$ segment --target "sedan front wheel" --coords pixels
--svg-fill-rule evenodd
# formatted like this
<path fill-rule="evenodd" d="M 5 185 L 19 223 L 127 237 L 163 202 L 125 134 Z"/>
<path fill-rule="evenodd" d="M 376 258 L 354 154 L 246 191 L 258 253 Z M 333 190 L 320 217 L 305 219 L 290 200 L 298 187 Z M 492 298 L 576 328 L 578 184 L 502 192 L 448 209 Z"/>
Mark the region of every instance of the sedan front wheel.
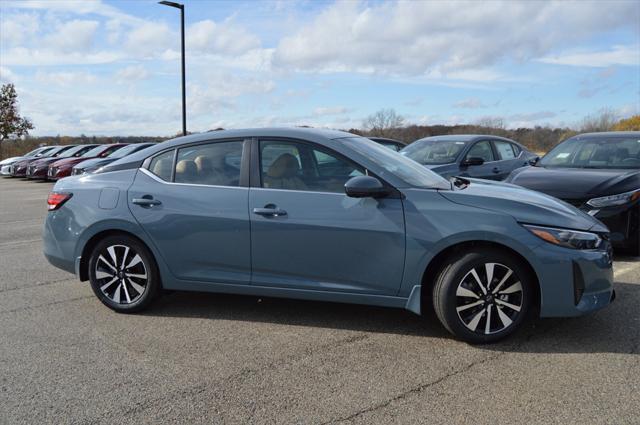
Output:
<path fill-rule="evenodd" d="M 534 282 L 528 268 L 523 266 L 521 261 L 508 253 L 492 249 L 470 250 L 452 258 L 450 264 L 441 271 L 434 288 L 433 299 L 435 312 L 441 322 L 451 333 L 471 343 L 482 343 L 493 342 L 508 336 L 519 328 L 527 316 L 533 299 L 532 286 Z"/>

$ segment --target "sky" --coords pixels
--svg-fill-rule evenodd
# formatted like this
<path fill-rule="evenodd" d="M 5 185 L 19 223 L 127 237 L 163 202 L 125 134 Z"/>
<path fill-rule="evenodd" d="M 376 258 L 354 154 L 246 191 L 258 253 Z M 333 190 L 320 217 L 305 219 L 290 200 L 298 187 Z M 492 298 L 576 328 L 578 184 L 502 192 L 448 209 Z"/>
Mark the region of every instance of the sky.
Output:
<path fill-rule="evenodd" d="M 186 33 L 187 124 L 189 131 L 199 132 L 211 129 L 303 125 L 345 129 L 361 127 L 364 118 L 382 108 L 393 108 L 410 124 L 426 125 L 475 123 L 487 118 L 501 118 L 509 128 L 540 126 L 576 126 L 585 117 L 607 108 L 624 118 L 640 112 L 640 2 L 636 1 L 411 1 L 222 1 L 186 0 L 185 5 Z M 22 113 L 36 124 L 31 135 L 173 135 L 181 130 L 180 63 L 180 11 L 151 1 L 0 1 L 0 83 L 15 83 Z"/>

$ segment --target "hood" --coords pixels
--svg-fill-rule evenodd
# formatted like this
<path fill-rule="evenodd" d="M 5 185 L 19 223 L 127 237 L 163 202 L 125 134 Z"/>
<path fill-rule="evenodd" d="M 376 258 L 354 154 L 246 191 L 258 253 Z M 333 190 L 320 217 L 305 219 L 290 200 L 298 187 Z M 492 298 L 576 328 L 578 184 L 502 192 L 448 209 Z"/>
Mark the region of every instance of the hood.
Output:
<path fill-rule="evenodd" d="M 579 199 L 617 194 L 640 188 L 640 169 L 631 170 L 627 169 L 585 169 L 563 168 L 526 167 L 515 171 L 508 177 L 507 182 L 545 193 L 549 195 L 564 199 Z"/>
<path fill-rule="evenodd" d="M 604 233 L 608 229 L 595 218 L 560 200 L 541 193 L 504 183 L 478 179 L 466 179 L 471 182 L 465 189 L 440 192 L 443 196 L 453 202 L 461 204 L 509 214 L 519 222 L 544 226 L 564 228 L 578 230 L 590 230 Z"/>
<path fill-rule="evenodd" d="M 89 168 L 100 167 L 115 161 L 115 159 L 113 158 L 96 158 L 92 159 L 89 159 L 81 162 L 74 166 L 74 168 L 80 168 L 84 169 Z"/>
<path fill-rule="evenodd" d="M 0 160 L 0 165 L 7 165 L 12 163 L 26 158 L 27 157 L 21 156 L 17 156 L 19 157 L 13 157 L 7 158 L 1 161 Z"/>
<path fill-rule="evenodd" d="M 66 158 L 56 161 L 51 165 L 58 168 L 63 167 L 71 167 L 79 163 L 93 158 L 72 157 L 70 158 Z"/>
<path fill-rule="evenodd" d="M 53 157 L 51 158 L 46 158 L 36 159 L 30 162 L 30 165 L 34 165 L 39 166 L 50 164 L 59 160 L 61 159 Z"/>

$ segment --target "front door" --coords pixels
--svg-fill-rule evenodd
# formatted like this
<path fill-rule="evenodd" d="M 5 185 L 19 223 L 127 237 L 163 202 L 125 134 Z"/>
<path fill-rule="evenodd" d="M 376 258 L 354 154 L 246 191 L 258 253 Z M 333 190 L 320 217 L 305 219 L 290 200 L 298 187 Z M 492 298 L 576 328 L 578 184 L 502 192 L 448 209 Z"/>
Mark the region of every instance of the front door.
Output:
<path fill-rule="evenodd" d="M 402 200 L 397 198 L 374 199 L 370 198 L 359 199 L 347 197 L 344 192 L 344 183 L 351 177 L 368 173 L 365 169 L 336 153 L 311 143 L 285 140 L 260 140 L 259 145 L 259 159 L 251 170 L 257 177 L 249 192 L 249 208 L 251 227 L 252 284 L 256 285 L 303 289 L 393 295 L 398 292 L 402 278 L 405 250 L 405 235 Z"/>
<path fill-rule="evenodd" d="M 489 140 L 482 140 L 477 142 L 470 148 L 465 156 L 465 159 L 474 158 L 482 158 L 485 162 L 480 165 L 473 165 L 463 166 L 459 175 L 484 179 L 499 180 L 501 171 L 499 161 L 496 160 L 493 149 Z"/>
<path fill-rule="evenodd" d="M 248 213 L 248 187 L 240 185 L 241 167 L 244 141 L 240 140 L 207 143 L 183 147 L 160 154 L 152 159 L 147 169 L 139 171 L 128 194 L 130 210 L 156 246 L 174 276 L 180 279 L 221 283 L 250 284 L 250 229 Z"/>

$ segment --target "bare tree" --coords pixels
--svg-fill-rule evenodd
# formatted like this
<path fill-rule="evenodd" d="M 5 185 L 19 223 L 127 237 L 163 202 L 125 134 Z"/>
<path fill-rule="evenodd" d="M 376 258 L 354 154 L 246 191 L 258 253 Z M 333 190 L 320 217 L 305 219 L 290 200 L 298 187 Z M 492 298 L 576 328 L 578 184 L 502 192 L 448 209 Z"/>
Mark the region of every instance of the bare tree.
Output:
<path fill-rule="evenodd" d="M 2 146 L 6 140 L 13 138 L 17 138 L 28 135 L 28 130 L 35 128 L 30 120 L 19 115 L 17 100 L 17 94 L 13 84 L 5 84 L 0 89 L 0 158 L 2 158 Z"/>
<path fill-rule="evenodd" d="M 391 137 L 394 131 L 395 130 L 404 126 L 405 119 L 400 115 L 398 115 L 394 109 L 391 108 L 387 109 L 382 109 L 368 116 L 363 122 L 363 127 L 369 136 Z"/>
<path fill-rule="evenodd" d="M 609 108 L 603 108 L 595 114 L 590 115 L 584 118 L 580 126 L 580 131 L 585 132 L 595 132 L 610 131 L 614 129 L 619 120 L 618 114 L 613 110 Z"/>

